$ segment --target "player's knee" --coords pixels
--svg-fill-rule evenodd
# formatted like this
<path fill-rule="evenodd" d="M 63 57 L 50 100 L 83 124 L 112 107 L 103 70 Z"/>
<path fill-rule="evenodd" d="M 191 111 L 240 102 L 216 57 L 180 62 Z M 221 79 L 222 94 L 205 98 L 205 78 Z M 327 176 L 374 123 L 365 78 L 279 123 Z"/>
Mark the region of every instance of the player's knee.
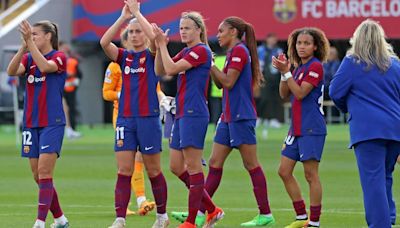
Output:
<path fill-rule="evenodd" d="M 129 166 L 122 166 L 118 168 L 118 173 L 125 176 L 132 176 L 133 174 L 134 168 Z"/>
<path fill-rule="evenodd" d="M 52 171 L 50 167 L 42 166 L 38 168 L 38 179 L 43 179 L 52 178 Z"/>
<path fill-rule="evenodd" d="M 213 157 L 211 157 L 209 161 L 209 166 L 213 167 L 214 168 L 222 168 L 223 166 L 223 161 L 220 161 L 220 159 L 217 159 Z"/>
<path fill-rule="evenodd" d="M 278 172 L 278 174 L 282 180 L 286 180 L 292 177 L 292 173 L 288 170 L 282 167 L 279 167 Z"/>
<path fill-rule="evenodd" d="M 305 171 L 305 178 L 308 183 L 315 183 L 319 181 L 319 177 L 317 172 L 315 171 Z"/>
<path fill-rule="evenodd" d="M 170 170 L 174 175 L 178 176 L 180 175 L 185 171 L 184 167 L 180 164 L 178 164 L 171 162 L 170 165 Z"/>
<path fill-rule="evenodd" d="M 151 168 L 146 168 L 147 173 L 150 178 L 151 178 L 155 177 L 159 175 L 161 171 L 160 168 L 154 167 L 149 167 Z"/>
<path fill-rule="evenodd" d="M 256 161 L 249 161 L 243 160 L 243 164 L 245 168 L 245 169 L 249 171 L 254 169 L 258 167 L 259 165 L 260 164 Z"/>

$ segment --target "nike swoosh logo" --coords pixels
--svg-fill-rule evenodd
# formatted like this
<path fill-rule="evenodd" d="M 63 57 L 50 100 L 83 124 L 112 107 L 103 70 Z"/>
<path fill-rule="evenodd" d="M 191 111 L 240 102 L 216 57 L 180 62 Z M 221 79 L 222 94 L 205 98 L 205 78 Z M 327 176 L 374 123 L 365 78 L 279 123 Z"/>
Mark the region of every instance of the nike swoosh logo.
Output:
<path fill-rule="evenodd" d="M 42 150 L 47 148 L 51 146 L 49 145 L 44 145 L 46 146 L 41 146 L 41 148 Z"/>
<path fill-rule="evenodd" d="M 302 158 L 304 154 L 300 154 L 300 158 Z"/>
<path fill-rule="evenodd" d="M 152 146 L 150 147 L 145 147 L 146 152 L 147 151 L 152 149 L 154 147 Z"/>

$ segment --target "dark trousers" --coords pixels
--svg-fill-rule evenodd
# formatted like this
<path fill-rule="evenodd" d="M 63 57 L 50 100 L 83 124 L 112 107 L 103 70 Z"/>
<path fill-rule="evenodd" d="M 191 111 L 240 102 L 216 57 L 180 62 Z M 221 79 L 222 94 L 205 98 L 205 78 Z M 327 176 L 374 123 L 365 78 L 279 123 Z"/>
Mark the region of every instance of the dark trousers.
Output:
<path fill-rule="evenodd" d="M 64 92 L 64 96 L 66 100 L 67 104 L 69 108 L 69 114 L 70 118 L 71 128 L 75 130 L 76 126 L 76 119 L 78 114 L 77 112 L 76 91 L 75 89 L 73 92 Z"/>

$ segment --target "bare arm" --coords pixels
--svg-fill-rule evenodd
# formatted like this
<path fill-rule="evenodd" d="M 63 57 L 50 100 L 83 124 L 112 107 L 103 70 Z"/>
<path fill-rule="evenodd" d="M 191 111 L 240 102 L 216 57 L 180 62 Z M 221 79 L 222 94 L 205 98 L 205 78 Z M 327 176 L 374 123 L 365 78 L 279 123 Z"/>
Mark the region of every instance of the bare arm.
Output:
<path fill-rule="evenodd" d="M 221 83 L 218 79 L 213 73 L 211 70 L 210 73 L 211 77 L 214 82 L 214 83 L 217 87 L 218 88 L 220 89 L 223 88 L 222 84 Z"/>
<path fill-rule="evenodd" d="M 23 64 L 21 64 L 21 61 L 23 56 L 26 51 L 26 44 L 25 44 L 24 40 L 23 42 L 25 45 L 22 45 L 21 47 L 13 57 L 10 62 L 7 68 L 7 74 L 11 76 L 23 76 L 26 70 Z"/>
<path fill-rule="evenodd" d="M 290 90 L 286 81 L 282 81 L 282 79 L 279 86 L 279 93 L 281 98 L 284 99 L 290 96 Z"/>
<path fill-rule="evenodd" d="M 218 69 L 216 66 L 212 66 L 211 69 L 211 73 L 217 80 L 217 81 L 220 85 L 222 87 L 229 89 L 233 88 L 236 82 L 239 77 L 240 73 L 241 72 L 236 69 L 232 68 L 229 68 L 226 74 Z"/>
<path fill-rule="evenodd" d="M 161 55 L 160 50 L 161 49 L 157 49 L 155 59 L 155 71 L 156 75 L 161 76 L 161 75 L 164 76 L 166 75 L 164 67 L 162 63 Z"/>
<path fill-rule="evenodd" d="M 100 45 L 101 45 L 106 55 L 113 61 L 117 61 L 118 55 L 118 48 L 113 42 L 112 44 L 112 40 L 118 32 L 120 28 L 124 23 L 127 20 L 131 18 L 131 14 L 127 5 L 125 5 L 122 10 L 121 15 L 107 31 L 105 32 L 100 41 Z"/>

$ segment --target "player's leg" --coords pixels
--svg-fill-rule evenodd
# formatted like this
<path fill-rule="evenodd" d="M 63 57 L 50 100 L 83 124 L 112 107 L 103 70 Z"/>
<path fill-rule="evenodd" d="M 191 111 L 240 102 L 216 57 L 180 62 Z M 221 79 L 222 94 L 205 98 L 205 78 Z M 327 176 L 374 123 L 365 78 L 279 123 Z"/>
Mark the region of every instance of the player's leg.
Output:
<path fill-rule="evenodd" d="M 39 190 L 39 206 L 38 219 L 43 221 L 49 210 L 51 211 L 54 217 L 55 221 L 50 227 L 67 227 L 69 226 L 67 218 L 64 215 L 60 206 L 57 192 L 53 184 L 53 173 L 57 159 L 60 154 L 64 133 L 64 126 L 60 125 L 61 126 L 46 127 L 38 130 L 38 139 L 39 160 L 32 159 L 30 163 L 36 180 L 38 180 Z M 37 173 L 33 170 L 37 168 Z"/>
<path fill-rule="evenodd" d="M 360 176 L 361 185 L 363 190 L 364 206 L 367 223 L 369 227 L 390 227 L 390 215 L 386 189 L 386 170 L 385 165 L 387 140 L 369 140 L 358 143 L 354 147 L 355 153 Z"/>
<path fill-rule="evenodd" d="M 128 150 L 123 151 L 116 151 L 115 155 L 116 155 L 117 164 L 118 170 L 117 179 L 115 187 L 115 194 L 114 192 L 115 202 L 116 219 L 114 222 L 109 228 L 116 228 L 125 227 L 125 221 L 127 208 L 130 200 L 131 194 L 131 188 L 130 184 L 134 167 L 133 167 L 135 156 L 136 151 Z"/>
<path fill-rule="evenodd" d="M 267 184 L 265 176 L 263 171 L 258 161 L 256 148 L 256 144 L 243 144 L 239 146 L 239 150 L 241 155 L 244 166 L 249 173 L 252 181 L 254 195 L 256 199 L 258 206 L 259 210 L 259 214 L 252 220 L 248 222 L 242 223 L 241 226 L 249 227 L 262 226 L 270 225 L 275 223 L 275 219 L 272 215 L 269 204 L 267 192 Z"/>
<path fill-rule="evenodd" d="M 57 153 L 44 153 L 39 155 L 38 164 L 38 181 L 39 189 L 38 210 L 38 214 L 36 222 L 34 227 L 44 227 L 46 219 L 53 197 L 54 192 L 53 181 L 53 172 L 57 158 Z"/>
<path fill-rule="evenodd" d="M 319 163 L 321 159 L 324 145 L 325 141 L 325 135 L 322 136 L 304 136 L 298 138 L 300 157 L 300 159 L 303 163 L 305 177 L 309 185 L 310 193 L 310 214 L 309 221 L 307 227 L 320 227 L 320 217 L 321 213 L 322 201 L 322 187 L 319 176 Z"/>
<path fill-rule="evenodd" d="M 143 173 L 144 167 L 143 160 L 141 152 L 138 151 L 136 154 L 134 167 L 134 171 L 132 177 L 131 183 L 131 187 L 136 197 L 138 212 L 139 215 L 145 215 L 149 212 L 154 209 L 155 205 L 155 202 L 147 200 L 145 194 L 145 188 L 144 171 Z M 133 211 L 130 211 L 128 207 L 127 211 L 127 215 L 137 214 Z"/>
<path fill-rule="evenodd" d="M 150 180 L 152 188 L 153 194 L 157 207 L 157 215 L 156 221 L 152 227 L 163 228 L 168 226 L 169 222 L 168 216 L 166 212 L 167 200 L 167 184 L 164 176 L 161 170 L 161 163 L 160 165 L 161 157 L 161 152 L 153 154 L 143 154 L 143 158 L 146 170 Z"/>
<path fill-rule="evenodd" d="M 217 124 L 215 138 L 214 136 L 214 141 L 209 161 L 209 170 L 205 185 L 206 190 L 211 197 L 213 196 L 219 185 L 222 177 L 224 163 L 227 158 L 232 150 L 232 148 L 230 145 L 230 140 L 229 129 L 228 124 L 219 120 Z"/>
<path fill-rule="evenodd" d="M 162 136 L 161 123 L 158 117 L 149 117 L 145 118 L 137 118 L 138 129 L 142 129 L 138 132 L 137 137 L 139 141 L 139 148 L 141 152 L 142 150 L 142 155 L 145 167 L 150 180 L 154 197 L 157 207 L 157 211 L 156 220 L 152 228 L 163 228 L 168 226 L 169 220 L 166 212 L 167 198 L 167 186 L 166 181 L 161 170 L 161 163 L 160 165 L 162 147 L 161 146 L 162 140 Z"/>
<path fill-rule="evenodd" d="M 303 162 L 305 177 L 309 185 L 310 193 L 310 216 L 308 224 L 310 224 L 307 226 L 315 227 L 319 227 L 320 225 L 319 221 L 321 212 L 322 192 L 322 187 L 319 176 L 318 171 L 319 166 L 319 162 L 315 160 L 309 160 Z"/>
<path fill-rule="evenodd" d="M 215 222 L 223 217 L 223 211 L 215 206 L 207 192 L 205 191 L 204 184 L 204 176 L 202 168 L 202 163 L 201 161 L 203 153 L 204 143 L 208 125 L 208 118 L 181 118 L 182 124 L 179 133 L 181 141 L 180 142 L 180 147 L 183 148 L 184 161 L 189 177 L 189 205 L 188 216 L 185 223 L 183 225 L 185 228 L 185 224 L 193 226 L 195 223 L 196 217 L 202 203 L 208 212 L 208 218 L 210 218 L 207 224 L 212 226 Z"/>
<path fill-rule="evenodd" d="M 114 228 L 125 227 L 125 221 L 127 208 L 130 200 L 131 194 L 131 180 L 134 169 L 135 154 L 137 150 L 138 146 L 138 142 L 136 138 L 137 130 L 137 126 L 135 118 L 118 118 L 117 120 L 115 134 L 115 143 L 114 147 L 118 170 L 117 179 L 115 189 L 115 203 L 116 219 L 110 228 Z"/>
<path fill-rule="evenodd" d="M 278 171 L 278 173 L 284 184 L 286 190 L 288 194 L 292 201 L 293 206 L 296 214 L 296 220 L 292 223 L 285 227 L 290 228 L 298 228 L 302 227 L 306 224 L 308 217 L 307 215 L 305 203 L 302 197 L 300 187 L 294 175 L 293 176 L 293 171 L 297 162 L 301 158 L 299 157 L 298 140 L 293 136 L 287 136 L 283 145 L 281 159 Z"/>

